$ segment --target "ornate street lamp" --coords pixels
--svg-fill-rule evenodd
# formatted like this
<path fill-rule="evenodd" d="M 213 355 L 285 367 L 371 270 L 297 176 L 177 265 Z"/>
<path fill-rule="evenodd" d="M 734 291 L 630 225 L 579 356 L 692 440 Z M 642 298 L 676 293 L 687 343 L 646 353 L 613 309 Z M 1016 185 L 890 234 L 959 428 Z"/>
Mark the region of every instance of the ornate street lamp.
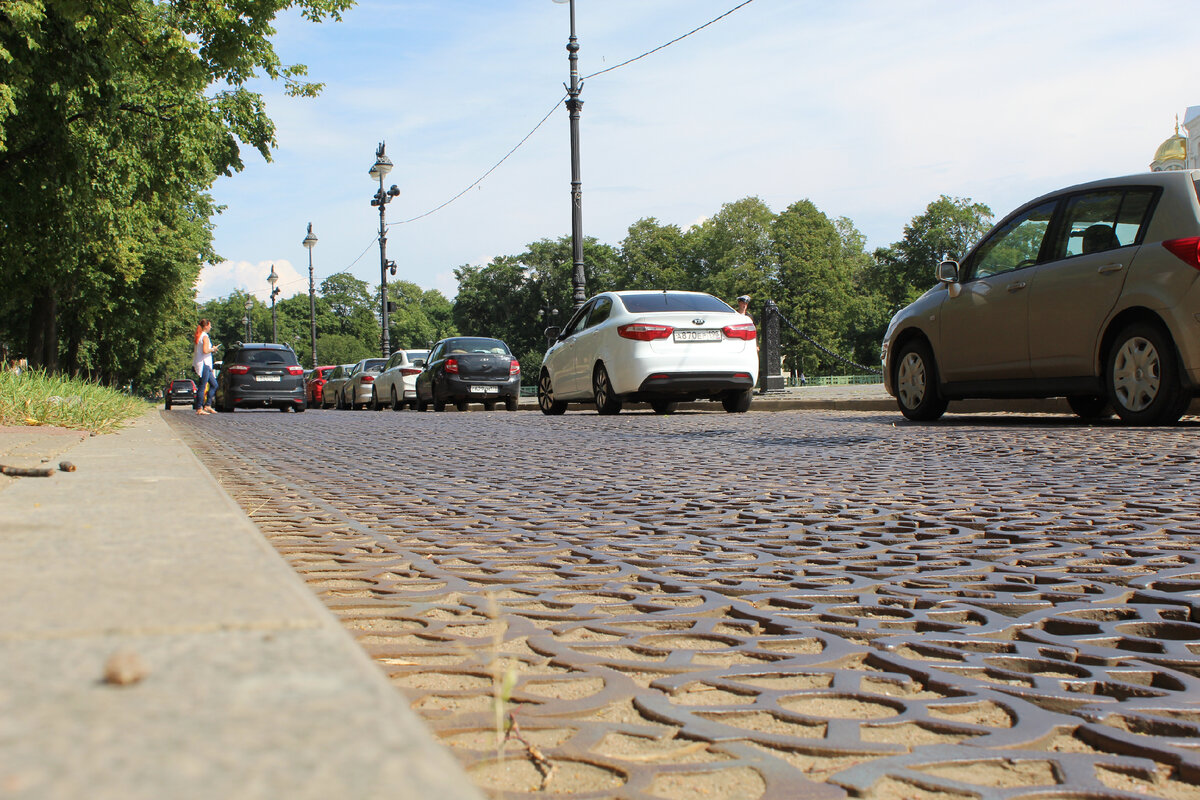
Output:
<path fill-rule="evenodd" d="M 393 169 L 393 163 L 385 154 L 385 143 L 380 143 L 376 152 L 376 160 L 369 172 L 372 178 L 378 180 L 380 186 L 371 201 L 371 206 L 378 206 L 380 217 L 379 239 L 381 268 L 381 325 L 382 329 L 381 344 L 382 355 L 385 359 L 390 356 L 390 340 L 388 314 L 387 276 L 389 269 L 394 276 L 396 269 L 395 263 L 387 260 L 386 253 L 386 233 L 385 214 L 386 204 L 401 193 L 394 183 L 385 193 L 382 180 Z"/>
<path fill-rule="evenodd" d="M 315 313 L 315 291 L 312 250 L 318 240 L 312 231 L 312 224 L 310 221 L 307 228 L 307 234 L 302 243 L 308 251 L 309 269 L 310 319 L 312 369 L 316 369 L 318 364 L 317 353 Z"/>
<path fill-rule="evenodd" d="M 568 97 L 565 104 L 569 112 L 571 157 L 572 237 L 572 248 L 573 270 L 572 274 L 573 294 L 573 309 L 579 309 L 587 299 L 583 255 L 582 192 L 580 169 L 579 119 L 583 102 L 578 98 L 584 85 L 579 81 L 578 68 L 578 52 L 580 48 L 575 31 L 575 0 L 552 0 L 558 4 L 569 3 L 570 11 L 570 36 L 566 48 L 569 54 L 570 83 L 567 87 Z"/>
<path fill-rule="evenodd" d="M 272 323 L 272 343 L 277 343 L 277 337 L 276 299 L 281 290 L 275 286 L 280 278 L 275 271 L 272 263 L 270 273 L 267 279 L 271 289 L 270 297 L 271 299 Z"/>
<path fill-rule="evenodd" d="M 246 326 L 246 342 L 252 341 L 251 317 L 251 313 L 253 306 L 252 298 L 247 297 L 244 306 L 246 314 L 243 320 Z"/>

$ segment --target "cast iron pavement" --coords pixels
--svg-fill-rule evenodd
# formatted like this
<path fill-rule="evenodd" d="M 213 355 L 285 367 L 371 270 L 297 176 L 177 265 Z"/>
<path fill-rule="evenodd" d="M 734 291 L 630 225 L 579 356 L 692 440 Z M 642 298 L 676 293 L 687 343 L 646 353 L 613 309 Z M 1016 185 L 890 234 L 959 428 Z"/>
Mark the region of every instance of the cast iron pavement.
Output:
<path fill-rule="evenodd" d="M 897 414 L 838 412 L 651 415 L 338 412 L 167 415 L 177 430 L 273 543 L 344 622 L 483 787 L 508 797 L 794 797 L 1179 798 L 1200 796 L 1200 524 L 1196 496 L 1197 426 L 1142 430 L 1083 425 L 1067 417 L 950 417 L 936 426 L 909 426 Z M 508 707 L 523 739 L 497 754 L 493 694 L 506 673 L 516 680 Z"/>

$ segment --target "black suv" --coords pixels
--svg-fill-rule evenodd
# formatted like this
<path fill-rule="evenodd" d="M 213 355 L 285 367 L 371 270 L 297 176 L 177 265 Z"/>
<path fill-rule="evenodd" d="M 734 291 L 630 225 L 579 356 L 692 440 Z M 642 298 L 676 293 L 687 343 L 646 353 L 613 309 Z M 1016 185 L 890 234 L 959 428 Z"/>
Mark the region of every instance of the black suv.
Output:
<path fill-rule="evenodd" d="M 306 408 L 303 370 L 291 348 L 281 344 L 259 343 L 237 343 L 225 352 L 222 370 L 218 378 L 215 405 L 218 411 L 232 412 L 237 408 L 274 407 L 286 412 L 290 408 L 302 413 Z"/>
<path fill-rule="evenodd" d="M 175 379 L 170 382 L 165 391 L 165 410 L 171 410 L 173 405 L 191 405 L 195 402 L 196 388 L 195 382 L 189 379 Z"/>

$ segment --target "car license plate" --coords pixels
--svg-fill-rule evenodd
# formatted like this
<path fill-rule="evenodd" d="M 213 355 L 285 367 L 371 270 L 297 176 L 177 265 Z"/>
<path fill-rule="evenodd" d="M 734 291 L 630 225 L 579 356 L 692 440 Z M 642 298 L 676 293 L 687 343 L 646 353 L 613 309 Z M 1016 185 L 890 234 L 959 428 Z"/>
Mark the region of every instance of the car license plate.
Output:
<path fill-rule="evenodd" d="M 722 331 L 718 329 L 690 330 L 680 330 L 676 329 L 673 334 L 673 338 L 675 342 L 707 342 L 720 341 L 722 338 Z"/>
<path fill-rule="evenodd" d="M 261 382 L 281 382 L 281 376 L 273 375 L 256 375 L 256 381 Z"/>
<path fill-rule="evenodd" d="M 474 385 L 469 387 L 469 392 L 473 394 L 498 394 L 498 387 L 492 386 L 480 386 Z"/>

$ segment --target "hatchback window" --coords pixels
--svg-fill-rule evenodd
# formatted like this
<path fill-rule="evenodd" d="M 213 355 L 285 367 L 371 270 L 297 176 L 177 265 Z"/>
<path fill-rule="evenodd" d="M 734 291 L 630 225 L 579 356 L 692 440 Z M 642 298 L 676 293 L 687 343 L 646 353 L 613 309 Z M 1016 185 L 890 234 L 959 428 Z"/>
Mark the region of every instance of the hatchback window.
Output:
<path fill-rule="evenodd" d="M 675 292 L 656 293 L 619 296 L 621 302 L 630 313 L 681 312 L 733 312 L 732 308 L 722 301 L 709 295 L 699 294 L 687 294 Z"/>
<path fill-rule="evenodd" d="M 1055 199 L 1027 211 L 1010 220 L 990 235 L 968 258 L 963 271 L 969 279 L 982 278 L 1032 265 L 1037 263 L 1050 220 L 1057 204 Z"/>
<path fill-rule="evenodd" d="M 239 360 L 242 364 L 265 366 L 292 366 L 297 364 L 294 354 L 289 351 L 281 350 L 249 350 L 243 351 Z"/>
<path fill-rule="evenodd" d="M 1112 189 L 1078 195 L 1068 200 L 1064 221 L 1065 247 L 1061 244 L 1056 249 L 1056 257 L 1068 257 L 1111 250 L 1138 242 L 1154 197 L 1154 189 Z"/>
<path fill-rule="evenodd" d="M 190 380 L 185 381 L 176 381 L 172 382 L 172 388 L 179 390 L 187 389 L 191 389 L 193 384 Z"/>

